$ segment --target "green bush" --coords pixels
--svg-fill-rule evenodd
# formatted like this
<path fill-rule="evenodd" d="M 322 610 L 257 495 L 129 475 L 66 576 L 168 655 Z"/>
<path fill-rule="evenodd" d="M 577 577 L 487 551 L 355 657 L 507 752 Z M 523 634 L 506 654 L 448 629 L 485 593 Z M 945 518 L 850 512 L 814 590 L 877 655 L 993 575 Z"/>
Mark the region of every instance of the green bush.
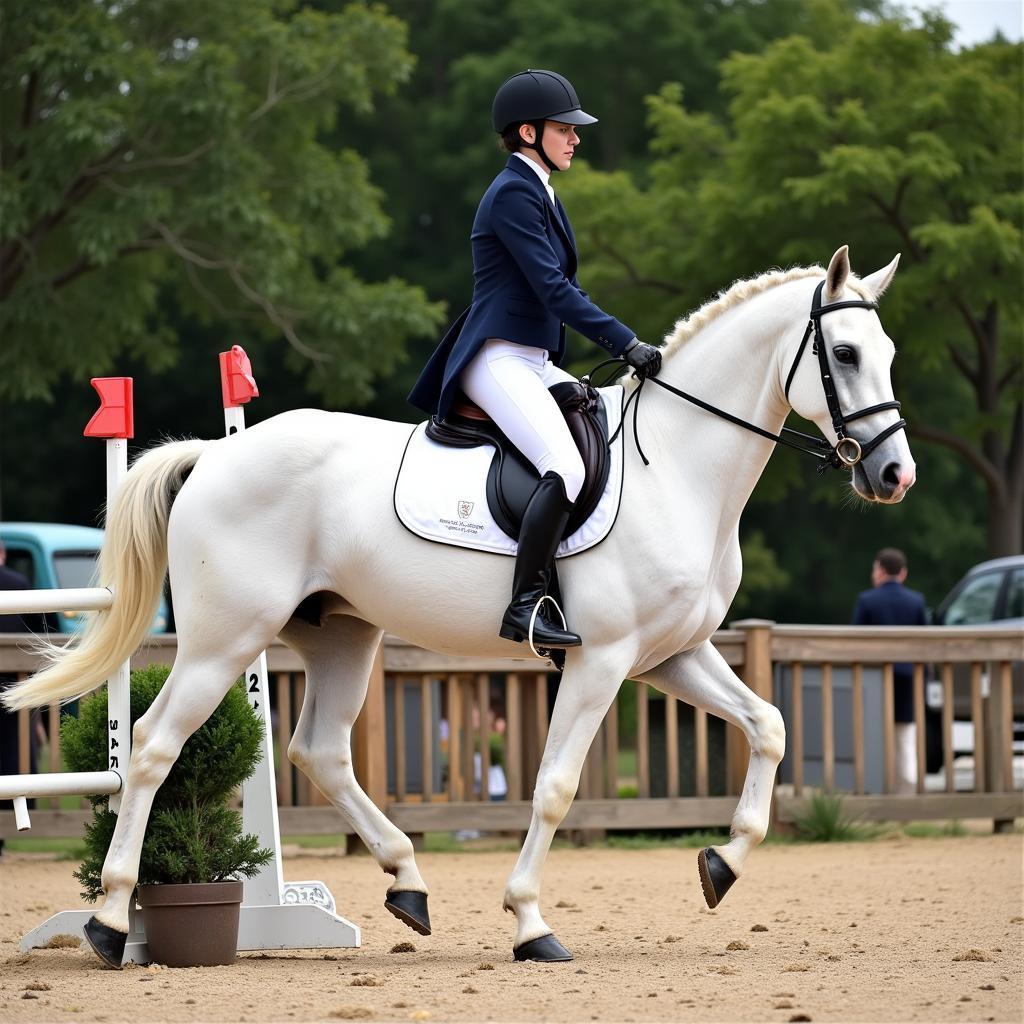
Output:
<path fill-rule="evenodd" d="M 236 788 L 254 772 L 261 755 L 262 725 L 250 707 L 241 680 L 232 687 L 209 719 L 189 738 L 165 781 L 156 793 L 143 844 L 138 877 L 139 884 L 163 884 L 220 881 L 236 875 L 251 877 L 274 856 L 271 850 L 260 849 L 256 835 L 243 835 L 241 813 L 226 806 Z M 107 769 L 107 693 L 105 689 L 82 701 L 78 718 L 65 716 L 60 726 L 67 768 L 74 771 L 99 771 Z M 84 885 L 82 896 L 92 903 L 102 894 L 101 872 L 118 816 L 108 808 L 108 796 L 91 797 L 94 815 L 85 832 L 86 853 L 75 876 Z M 151 707 L 169 673 L 168 666 L 154 665 L 131 674 L 131 725 Z"/>
<path fill-rule="evenodd" d="M 157 805 L 179 805 L 191 799 L 206 802 L 227 798 L 254 770 L 259 761 L 263 725 L 250 709 L 243 683 L 239 681 L 228 692 L 206 723 L 189 738 L 157 795 Z M 61 721 L 61 743 L 67 770 L 82 772 L 107 771 L 107 692 L 104 688 L 82 701 L 77 719 L 66 714 Z M 154 702 L 170 672 L 169 666 L 157 664 L 131 672 L 130 697 L 132 727 Z M 106 803 L 107 797 L 91 797 L 93 806 Z"/>
<path fill-rule="evenodd" d="M 823 791 L 815 791 L 809 799 L 806 811 L 794 818 L 794 827 L 799 838 L 811 842 L 856 841 L 873 838 L 877 833 L 877 829 L 857 823 L 843 813 L 841 796 L 827 793 Z"/>

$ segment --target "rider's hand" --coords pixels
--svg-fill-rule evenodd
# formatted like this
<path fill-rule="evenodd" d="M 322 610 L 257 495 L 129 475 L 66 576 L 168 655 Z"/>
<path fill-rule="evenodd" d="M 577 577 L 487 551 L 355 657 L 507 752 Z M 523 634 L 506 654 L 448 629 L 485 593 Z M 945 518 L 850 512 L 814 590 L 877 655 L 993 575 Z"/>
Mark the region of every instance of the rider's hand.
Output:
<path fill-rule="evenodd" d="M 661 351 L 656 347 L 642 342 L 635 337 L 623 352 L 623 356 L 626 361 L 636 372 L 636 376 L 642 380 L 648 377 L 655 377 L 661 369 L 662 356 Z"/>

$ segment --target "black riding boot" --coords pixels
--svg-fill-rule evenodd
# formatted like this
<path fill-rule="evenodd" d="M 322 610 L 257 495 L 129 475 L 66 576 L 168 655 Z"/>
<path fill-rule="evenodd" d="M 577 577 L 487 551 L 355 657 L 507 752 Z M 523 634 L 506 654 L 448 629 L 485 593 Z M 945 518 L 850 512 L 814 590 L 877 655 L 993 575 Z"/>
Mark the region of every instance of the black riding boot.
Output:
<path fill-rule="evenodd" d="M 500 637 L 520 642 L 529 637 L 531 618 L 538 603 L 547 594 L 555 553 L 574 503 L 567 498 L 563 480 L 557 473 L 548 472 L 540 480 L 526 508 L 522 523 L 513 581 L 513 598 L 505 613 L 500 631 Z M 549 602 L 542 602 L 534 622 L 532 639 L 535 646 L 563 648 L 581 645 L 582 641 L 578 635 L 553 624 L 547 613 Z"/>

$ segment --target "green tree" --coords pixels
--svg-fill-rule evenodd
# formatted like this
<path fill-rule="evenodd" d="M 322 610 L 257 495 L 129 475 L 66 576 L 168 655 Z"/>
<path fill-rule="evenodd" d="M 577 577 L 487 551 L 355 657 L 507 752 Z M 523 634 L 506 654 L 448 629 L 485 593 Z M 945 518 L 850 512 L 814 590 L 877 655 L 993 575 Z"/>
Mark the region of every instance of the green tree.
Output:
<path fill-rule="evenodd" d="M 770 41 L 799 31 L 824 44 L 851 13 L 877 10 L 882 0 L 771 0 L 651 0 L 625 4 L 618 0 L 437 0 L 390 0 L 389 9 L 408 23 L 410 46 L 419 58 L 410 86 L 383 100 L 374 112 L 338 125 L 335 137 L 341 144 L 359 144 L 387 195 L 387 207 L 394 220 L 394 232 L 359 255 L 357 264 L 368 273 L 394 272 L 425 285 L 432 297 L 447 300 L 453 314 L 469 302 L 472 284 L 469 236 L 475 208 L 484 190 L 505 161 L 491 127 L 491 101 L 504 78 L 527 67 L 553 68 L 567 75 L 575 84 L 585 108 L 600 118 L 600 123 L 584 131 L 580 152 L 600 169 L 638 169 L 646 160 L 647 131 L 643 100 L 668 80 L 683 83 L 691 108 L 725 112 L 718 65 L 732 52 L 757 53 Z M 413 375 L 437 339 L 417 344 L 404 371 Z M 398 410 L 411 381 L 405 376 L 393 388 Z M 337 9 L 344 0 L 317 0 L 324 9 Z M 559 190 L 576 172 L 554 182 Z"/>
<path fill-rule="evenodd" d="M 915 437 L 952 450 L 987 489 L 987 551 L 994 556 L 1021 551 L 1024 519 L 1024 411 L 1022 407 L 1022 135 L 1021 46 L 999 41 L 953 53 L 949 22 L 927 15 L 918 29 L 899 17 L 868 23 L 852 19 L 825 44 L 797 35 L 770 44 L 761 55 L 735 55 L 724 64 L 723 87 L 731 100 L 725 120 L 684 107 L 681 87 L 669 84 L 649 100 L 652 160 L 645 175 L 575 173 L 564 189 L 574 210 L 592 291 L 623 295 L 625 319 L 652 338 L 668 328 L 681 309 L 694 307 L 735 277 L 751 275 L 776 264 L 822 262 L 843 242 L 850 242 L 859 268 L 873 271 L 901 248 L 905 258 L 881 312 L 888 332 L 898 341 L 897 386 Z"/>
<path fill-rule="evenodd" d="M 45 396 L 64 372 L 83 377 L 108 371 L 121 351 L 141 356 L 156 370 L 175 358 L 176 339 L 164 309 L 168 294 L 186 312 L 288 340 L 290 366 L 329 402 L 367 400 L 375 377 L 389 372 L 402 356 L 407 337 L 435 329 L 440 313 L 421 290 L 393 278 L 368 283 L 346 264 L 354 250 L 387 233 L 389 223 L 364 161 L 353 149 L 331 150 L 319 138 L 340 120 L 365 111 L 408 79 L 414 64 L 402 22 L 375 6 L 352 3 L 336 14 L 312 11 L 287 0 L 162 0 L 161 4 L 134 0 L 9 0 L 0 6 L 0 118 L 3 160 L 0 185 L 0 396 Z"/>

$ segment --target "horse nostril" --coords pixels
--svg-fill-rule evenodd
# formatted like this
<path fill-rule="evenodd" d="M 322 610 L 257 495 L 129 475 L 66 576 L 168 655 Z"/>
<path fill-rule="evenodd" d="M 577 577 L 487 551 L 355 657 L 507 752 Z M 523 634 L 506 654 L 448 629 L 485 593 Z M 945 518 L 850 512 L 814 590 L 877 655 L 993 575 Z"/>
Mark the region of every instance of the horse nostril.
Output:
<path fill-rule="evenodd" d="M 886 465 L 881 475 L 882 482 L 893 490 L 897 489 L 900 485 L 902 468 L 898 462 L 893 462 Z"/>

